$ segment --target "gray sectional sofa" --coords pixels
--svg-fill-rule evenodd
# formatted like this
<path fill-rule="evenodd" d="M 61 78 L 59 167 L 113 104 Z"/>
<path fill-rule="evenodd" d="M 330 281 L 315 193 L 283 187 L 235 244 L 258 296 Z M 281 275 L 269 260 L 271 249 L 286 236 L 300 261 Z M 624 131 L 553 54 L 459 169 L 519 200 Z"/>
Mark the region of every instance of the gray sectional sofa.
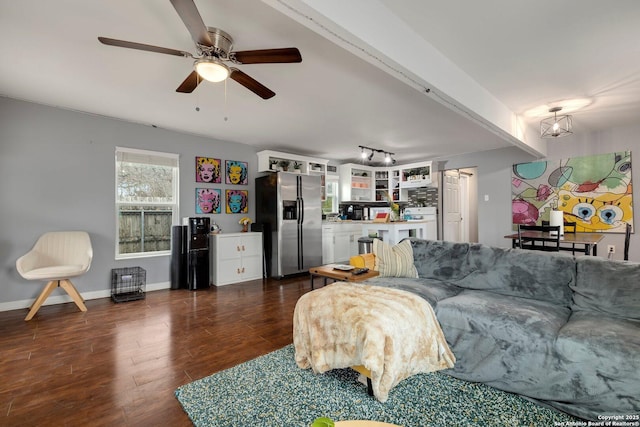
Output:
<path fill-rule="evenodd" d="M 431 303 L 447 340 L 457 359 L 455 367 L 444 372 L 459 379 L 484 383 L 499 389 L 518 394 L 584 419 L 597 420 L 606 415 L 640 415 L 640 264 L 606 260 L 594 257 L 573 257 L 569 255 L 490 247 L 478 244 L 457 243 L 411 239 L 415 267 L 419 278 L 377 277 L 367 283 L 412 291 Z"/>

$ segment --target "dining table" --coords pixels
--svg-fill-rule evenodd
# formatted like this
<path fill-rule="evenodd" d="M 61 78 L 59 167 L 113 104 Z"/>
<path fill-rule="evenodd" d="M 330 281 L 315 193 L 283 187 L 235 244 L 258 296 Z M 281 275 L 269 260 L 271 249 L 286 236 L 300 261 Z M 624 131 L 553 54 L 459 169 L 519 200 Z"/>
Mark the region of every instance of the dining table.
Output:
<path fill-rule="evenodd" d="M 583 248 L 582 252 L 586 255 L 590 255 L 597 256 L 597 244 L 604 238 L 604 234 L 588 232 L 578 232 L 574 233 L 566 233 L 560 236 L 560 250 L 574 250 L 574 245 L 576 250 Z M 503 237 L 512 240 L 512 248 L 518 247 L 518 240 L 520 237 L 524 240 L 529 241 L 549 241 L 551 237 L 549 232 L 533 231 L 523 231 L 519 237 L 518 233 L 506 235 Z M 571 244 L 571 247 L 563 246 L 563 244 Z"/>

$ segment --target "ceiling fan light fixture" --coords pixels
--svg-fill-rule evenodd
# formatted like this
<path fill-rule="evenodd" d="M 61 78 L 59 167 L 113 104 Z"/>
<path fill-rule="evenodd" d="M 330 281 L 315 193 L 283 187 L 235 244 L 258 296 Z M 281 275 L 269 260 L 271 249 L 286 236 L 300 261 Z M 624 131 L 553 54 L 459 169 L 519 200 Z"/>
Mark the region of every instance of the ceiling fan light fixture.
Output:
<path fill-rule="evenodd" d="M 194 66 L 196 72 L 204 79 L 211 82 L 220 82 L 225 80 L 230 76 L 230 71 L 228 67 L 216 58 L 202 58 L 195 61 Z"/>
<path fill-rule="evenodd" d="M 561 111 L 563 107 L 554 107 L 548 110 L 555 115 L 543 119 L 540 123 L 541 138 L 554 138 L 566 136 L 572 134 L 572 117 L 569 115 L 562 115 L 558 116 L 557 112 Z"/>

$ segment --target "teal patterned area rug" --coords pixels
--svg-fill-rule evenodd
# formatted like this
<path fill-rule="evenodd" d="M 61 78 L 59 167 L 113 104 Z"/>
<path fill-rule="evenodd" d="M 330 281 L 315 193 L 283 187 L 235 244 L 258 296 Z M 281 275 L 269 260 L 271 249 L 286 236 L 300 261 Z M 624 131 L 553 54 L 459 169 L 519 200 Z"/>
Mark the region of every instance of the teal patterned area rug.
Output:
<path fill-rule="evenodd" d="M 367 395 L 366 386 L 357 380 L 358 374 L 350 369 L 338 369 L 322 374 L 298 368 L 295 362 L 293 344 L 281 349 L 226 370 L 182 386 L 176 390 L 175 395 L 195 426 L 264 427 L 307 427 L 317 417 L 329 417 L 335 421 L 360 419 L 382 421 L 408 427 L 445 426 L 539 426 L 570 425 L 579 420 L 568 415 L 542 407 L 520 397 L 481 384 L 462 381 L 441 373 L 417 374 L 405 380 L 390 391 L 388 402 L 382 403 Z"/>

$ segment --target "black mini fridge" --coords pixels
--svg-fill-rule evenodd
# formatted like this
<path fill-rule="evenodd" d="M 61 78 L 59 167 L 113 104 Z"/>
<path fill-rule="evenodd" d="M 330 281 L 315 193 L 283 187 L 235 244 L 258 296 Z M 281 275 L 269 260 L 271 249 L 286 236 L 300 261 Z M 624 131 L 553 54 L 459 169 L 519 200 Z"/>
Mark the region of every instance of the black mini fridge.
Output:
<path fill-rule="evenodd" d="M 171 286 L 172 289 L 186 288 L 191 290 L 204 289 L 209 288 L 210 284 L 209 271 L 209 239 L 210 219 L 205 217 L 193 217 L 189 219 L 187 226 L 174 226 L 172 234 Z"/>

